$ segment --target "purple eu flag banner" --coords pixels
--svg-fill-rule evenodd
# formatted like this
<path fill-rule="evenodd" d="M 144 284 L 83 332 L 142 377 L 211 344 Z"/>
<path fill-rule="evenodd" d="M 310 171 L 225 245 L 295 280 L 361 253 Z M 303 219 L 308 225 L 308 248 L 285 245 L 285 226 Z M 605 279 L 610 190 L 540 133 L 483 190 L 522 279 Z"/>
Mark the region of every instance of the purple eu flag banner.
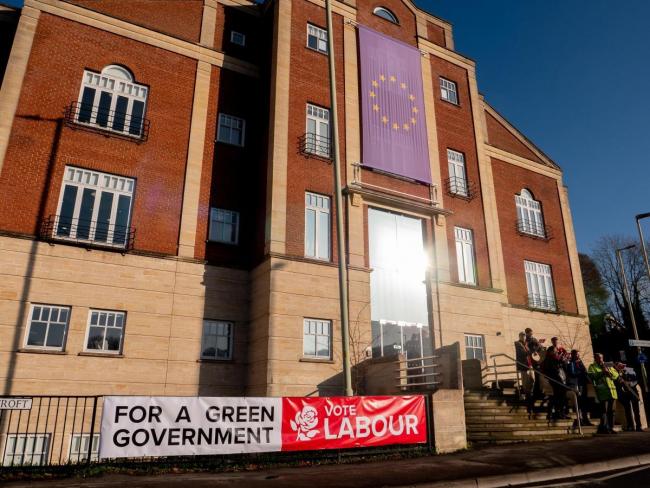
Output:
<path fill-rule="evenodd" d="M 366 27 L 360 25 L 358 29 L 360 48 L 360 59 L 361 71 L 360 90 L 362 111 L 363 153 L 363 165 L 431 184 L 431 174 L 430 170 L 421 68 L 421 54 L 419 50 Z"/>

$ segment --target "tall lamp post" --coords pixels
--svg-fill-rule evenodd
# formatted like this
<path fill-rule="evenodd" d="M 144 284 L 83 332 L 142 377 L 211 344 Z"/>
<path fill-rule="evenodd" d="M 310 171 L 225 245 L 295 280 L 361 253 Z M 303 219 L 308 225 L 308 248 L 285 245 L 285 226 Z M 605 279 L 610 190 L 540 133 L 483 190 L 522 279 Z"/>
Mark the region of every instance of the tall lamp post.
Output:
<path fill-rule="evenodd" d="M 331 141 L 330 154 L 332 158 L 334 176 L 338 261 L 339 292 L 341 323 L 342 353 L 345 390 L 345 396 L 353 396 L 351 376 L 351 370 L 349 346 L 349 324 L 348 301 L 347 254 L 344 235 L 342 194 L 340 168 L 338 123 L 334 50 L 334 42 L 331 0 L 326 0 L 327 33 L 328 37 L 328 52 L 331 122 Z"/>
<path fill-rule="evenodd" d="M 646 248 L 644 236 L 642 230 L 640 220 L 650 217 L 650 212 L 636 215 L 635 218 L 642 250 L 642 252 L 648 276 L 650 279 L 650 265 Z"/>
<path fill-rule="evenodd" d="M 633 244 L 620 249 L 616 249 L 616 255 L 620 270 L 623 282 L 624 297 L 629 311 L 635 339 L 639 341 L 639 338 L 634 310 L 633 311 L 627 278 L 625 271 L 621 253 L 624 251 L 637 247 Z M 640 366 L 642 375 L 643 387 L 644 392 L 648 393 L 647 378 L 647 372 L 646 374 L 645 364 L 640 362 Z M 641 347 L 637 345 L 637 354 L 641 356 Z"/>

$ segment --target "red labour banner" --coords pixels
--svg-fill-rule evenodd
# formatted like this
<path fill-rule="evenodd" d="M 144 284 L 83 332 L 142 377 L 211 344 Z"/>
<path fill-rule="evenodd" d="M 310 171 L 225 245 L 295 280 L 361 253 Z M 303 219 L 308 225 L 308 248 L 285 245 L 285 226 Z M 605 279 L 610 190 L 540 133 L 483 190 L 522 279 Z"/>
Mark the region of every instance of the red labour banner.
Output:
<path fill-rule="evenodd" d="M 282 399 L 282 451 L 335 449 L 377 446 L 395 444 L 410 444 L 425 443 L 427 437 L 426 426 L 425 403 L 423 396 L 368 396 L 364 397 L 286 397 Z"/>

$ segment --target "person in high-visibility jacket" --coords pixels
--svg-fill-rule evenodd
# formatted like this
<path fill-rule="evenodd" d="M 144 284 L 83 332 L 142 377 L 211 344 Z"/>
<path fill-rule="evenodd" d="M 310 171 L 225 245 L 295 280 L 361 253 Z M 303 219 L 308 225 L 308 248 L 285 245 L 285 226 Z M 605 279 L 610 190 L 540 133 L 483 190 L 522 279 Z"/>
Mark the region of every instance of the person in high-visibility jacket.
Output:
<path fill-rule="evenodd" d="M 601 418 L 597 433 L 605 433 L 614 434 L 614 424 L 615 404 L 617 397 L 616 382 L 619 378 L 619 374 L 614 367 L 605 365 L 603 355 L 597 352 L 594 357 L 595 362 L 588 367 L 588 375 L 594 386 L 597 398 L 601 406 Z"/>

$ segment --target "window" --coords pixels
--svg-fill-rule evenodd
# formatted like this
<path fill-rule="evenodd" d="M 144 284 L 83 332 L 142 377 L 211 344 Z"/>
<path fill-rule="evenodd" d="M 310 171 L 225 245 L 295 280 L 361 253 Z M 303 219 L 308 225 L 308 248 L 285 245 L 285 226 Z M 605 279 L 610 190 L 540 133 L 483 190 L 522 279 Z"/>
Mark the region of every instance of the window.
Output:
<path fill-rule="evenodd" d="M 554 293 L 551 269 L 550 265 L 528 261 L 524 261 L 528 295 L 528 303 L 530 307 L 539 309 L 552 310 L 556 310 L 557 306 Z"/>
<path fill-rule="evenodd" d="M 328 52 L 328 42 L 327 31 L 308 23 L 307 26 L 307 47 L 309 48 L 325 54 Z"/>
<path fill-rule="evenodd" d="M 546 235 L 541 206 L 540 202 L 535 200 L 530 192 L 526 189 L 522 189 L 519 195 L 515 195 L 516 208 L 518 221 L 516 226 L 520 232 L 531 235 L 544 238 Z"/>
<path fill-rule="evenodd" d="M 120 66 L 110 65 L 102 70 L 100 74 L 88 70 L 84 71 L 83 80 L 78 101 L 78 112 L 76 116 L 76 122 L 101 128 L 107 130 L 124 134 L 133 137 L 139 137 L 143 135 L 143 124 L 148 92 L 148 88 L 134 82 L 133 75 L 126 69 Z"/>
<path fill-rule="evenodd" d="M 231 43 L 241 46 L 245 46 L 246 38 L 245 34 L 235 31 L 231 31 L 230 40 Z"/>
<path fill-rule="evenodd" d="M 92 242 L 115 247 L 127 247 L 133 240 L 129 229 L 135 180 L 108 174 L 68 166 L 65 170 L 58 211 L 57 221 L 55 225 L 55 237 Z"/>
<path fill-rule="evenodd" d="M 245 122 L 243 119 L 225 114 L 219 114 L 219 120 L 217 141 L 238 146 L 244 146 Z"/>
<path fill-rule="evenodd" d="M 469 195 L 466 173 L 464 154 L 455 150 L 447 149 L 449 177 L 449 192 L 457 196 L 468 197 Z"/>
<path fill-rule="evenodd" d="M 476 283 L 475 261 L 474 257 L 473 240 L 473 235 L 472 230 L 458 227 L 455 227 L 455 235 L 457 259 L 458 271 L 458 279 L 460 283 L 463 283 L 475 285 Z"/>
<path fill-rule="evenodd" d="M 326 260 L 330 260 L 330 198 L 325 196 L 307 192 L 305 195 L 305 255 L 317 259 Z"/>
<path fill-rule="evenodd" d="M 392 12 L 388 9 L 384 7 L 376 7 L 373 11 L 374 14 L 380 17 L 393 23 L 397 24 L 399 23 L 397 18 L 393 12 Z"/>
<path fill-rule="evenodd" d="M 209 239 L 211 241 L 232 244 L 238 244 L 239 220 L 239 212 L 215 208 L 211 208 Z"/>
<path fill-rule="evenodd" d="M 306 111 L 306 152 L 329 158 L 330 152 L 330 140 L 329 117 L 329 110 L 311 104 L 307 104 Z"/>
<path fill-rule="evenodd" d="M 126 316 L 124 312 L 120 312 L 100 310 L 90 310 L 88 322 L 87 338 L 86 343 L 86 350 L 119 354 L 122 350 L 124 334 L 125 318 Z"/>
<path fill-rule="evenodd" d="M 228 360 L 232 359 L 233 329 L 233 323 L 229 322 L 209 320 L 204 320 L 203 325 L 202 345 L 201 356 L 202 359 Z"/>
<path fill-rule="evenodd" d="M 303 334 L 303 353 L 304 357 L 322 359 L 331 359 L 331 321 L 326 320 L 304 319 Z"/>
<path fill-rule="evenodd" d="M 9 434 L 6 439 L 3 461 L 3 466 L 10 466 L 29 465 L 36 466 L 45 464 L 47 460 L 48 456 L 50 440 L 50 434 Z"/>
<path fill-rule="evenodd" d="M 26 347 L 57 350 L 63 350 L 66 338 L 70 311 L 70 307 L 47 305 L 32 305 L 30 312 L 30 316 L 28 326 L 28 332 L 26 338 Z"/>
<path fill-rule="evenodd" d="M 465 343 L 466 359 L 477 359 L 483 361 L 485 360 L 484 339 L 482 335 L 465 334 Z"/>
<path fill-rule="evenodd" d="M 446 79 L 441 77 L 440 80 L 440 84 L 441 96 L 442 100 L 458 105 L 457 87 L 455 82 Z"/>
<path fill-rule="evenodd" d="M 88 454 L 90 438 L 90 434 L 72 434 L 71 439 L 69 456 L 68 461 L 74 463 L 85 462 L 88 458 Z M 94 434 L 92 438 L 92 444 L 90 453 L 91 461 L 98 461 L 99 434 Z"/>

